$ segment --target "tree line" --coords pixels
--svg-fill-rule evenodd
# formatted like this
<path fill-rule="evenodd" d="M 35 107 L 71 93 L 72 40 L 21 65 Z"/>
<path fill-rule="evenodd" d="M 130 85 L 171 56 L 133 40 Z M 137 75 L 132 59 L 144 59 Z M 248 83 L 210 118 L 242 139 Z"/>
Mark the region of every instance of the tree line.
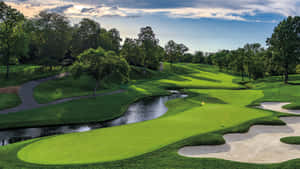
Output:
<path fill-rule="evenodd" d="M 210 55 L 209 58 L 213 64 L 218 66 L 220 70 L 233 71 L 231 72 L 239 73 L 242 77 L 244 81 L 245 75 L 251 79 L 255 79 L 262 78 L 268 76 L 282 75 L 285 83 L 288 83 L 289 78 L 289 74 L 300 73 L 300 17 L 298 16 L 292 17 L 290 16 L 285 19 L 278 24 L 274 29 L 273 34 L 266 41 L 268 48 L 266 49 L 262 48 L 260 44 L 256 43 L 251 44 L 247 44 L 242 48 L 234 50 L 223 50 Z"/>
<path fill-rule="evenodd" d="M 8 78 L 10 65 L 23 64 L 33 64 L 48 67 L 51 69 L 56 66 L 72 66 L 72 73 L 78 77 L 84 72 L 88 73 L 97 80 L 96 89 L 102 79 L 112 74 L 118 74 L 123 82 L 127 80 L 131 65 L 157 70 L 162 61 L 170 62 L 172 68 L 172 63 L 181 62 L 185 62 L 209 64 L 218 66 L 221 71 L 226 71 L 239 74 L 244 78 L 246 76 L 253 79 L 262 78 L 268 75 L 284 75 L 285 82 L 288 83 L 288 74 L 293 73 L 300 72 L 299 60 L 300 48 L 300 17 L 289 17 L 281 22 L 275 29 L 271 37 L 267 39 L 268 49 L 262 48 L 260 44 L 256 43 L 252 44 L 247 44 L 242 48 L 234 50 L 223 50 L 213 53 L 205 53 L 199 50 L 193 54 L 188 53 L 189 49 L 186 45 L 170 40 L 163 48 L 159 44 L 159 40 L 150 26 L 141 28 L 136 38 L 126 38 L 121 45 L 122 39 L 118 30 L 114 28 L 109 30 L 102 28 L 98 22 L 87 18 L 82 19 L 78 24 L 72 25 L 66 17 L 60 14 L 43 11 L 33 18 L 25 18 L 23 14 L 7 5 L 3 2 L 0 2 L 0 64 L 6 66 L 6 78 Z"/>

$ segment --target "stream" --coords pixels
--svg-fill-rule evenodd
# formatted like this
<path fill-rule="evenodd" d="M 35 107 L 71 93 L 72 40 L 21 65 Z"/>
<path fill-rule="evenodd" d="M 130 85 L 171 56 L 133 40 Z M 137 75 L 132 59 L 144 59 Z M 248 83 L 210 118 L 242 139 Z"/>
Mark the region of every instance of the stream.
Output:
<path fill-rule="evenodd" d="M 188 96 L 186 94 L 182 94 L 177 91 L 171 90 L 172 95 L 147 98 L 141 100 L 130 105 L 128 109 L 123 116 L 120 117 L 111 121 L 88 124 L 72 125 L 67 125 L 48 127 L 24 128 L 18 129 L 4 130 L 0 131 L 0 146 L 2 146 L 30 139 L 41 137 L 54 135 L 71 133 L 78 132 L 84 132 L 96 129 L 116 126 L 123 125 L 145 121 L 155 119 L 165 114 L 168 110 L 165 104 L 167 101 L 172 100 L 178 98 L 183 98 Z"/>

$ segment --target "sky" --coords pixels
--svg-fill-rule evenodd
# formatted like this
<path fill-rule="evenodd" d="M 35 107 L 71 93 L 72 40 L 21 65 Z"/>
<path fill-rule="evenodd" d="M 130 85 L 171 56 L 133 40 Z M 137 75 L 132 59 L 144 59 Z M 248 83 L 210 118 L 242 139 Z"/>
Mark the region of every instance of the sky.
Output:
<path fill-rule="evenodd" d="M 200 50 L 206 52 L 215 52 L 222 49 L 235 49 L 239 47 L 243 47 L 245 43 L 261 43 L 264 47 L 267 38 L 271 36 L 274 28 L 279 22 L 288 16 L 293 16 L 300 15 L 300 0 L 3 0 L 9 5 L 21 11 L 25 16 L 30 18 L 35 16 L 40 12 L 45 10 L 51 12 L 55 12 L 60 13 L 68 17 L 72 23 L 77 23 L 83 18 L 90 18 L 99 22 L 101 26 L 108 29 L 113 28 L 118 28 L 123 39 L 127 37 L 136 38 L 141 27 L 151 26 L 160 42 L 160 46 L 164 46 L 169 40 L 173 40 L 178 43 L 182 43 L 189 47 L 191 52 Z"/>

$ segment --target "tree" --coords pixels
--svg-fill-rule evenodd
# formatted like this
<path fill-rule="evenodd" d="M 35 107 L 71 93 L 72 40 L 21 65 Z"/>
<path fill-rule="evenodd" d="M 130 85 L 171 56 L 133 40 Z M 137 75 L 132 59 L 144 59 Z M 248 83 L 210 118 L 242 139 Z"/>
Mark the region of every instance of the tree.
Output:
<path fill-rule="evenodd" d="M 37 38 L 34 40 L 38 40 L 38 54 L 40 62 L 43 65 L 48 66 L 52 69 L 53 66 L 61 64 L 60 63 L 64 58 L 69 46 L 71 38 L 71 30 L 69 20 L 65 17 L 61 15 L 55 13 L 41 12 L 34 22 L 35 30 L 37 34 Z"/>
<path fill-rule="evenodd" d="M 300 65 L 299 63 L 296 67 L 296 73 L 300 74 Z"/>
<path fill-rule="evenodd" d="M 165 51 L 166 53 L 167 59 L 171 64 L 171 65 L 175 62 L 177 62 L 183 60 L 184 54 L 188 51 L 188 47 L 187 47 L 183 44 L 178 44 L 172 40 L 170 40 L 165 47 Z"/>
<path fill-rule="evenodd" d="M 204 54 L 202 51 L 196 51 L 193 58 L 193 63 L 205 63 L 205 59 Z"/>
<path fill-rule="evenodd" d="M 73 32 L 71 45 L 71 49 L 73 56 L 76 56 L 80 54 L 84 51 L 91 48 L 96 49 L 101 45 L 100 38 L 101 38 L 100 35 L 101 31 L 100 24 L 90 19 L 85 18 L 83 19 L 82 19 L 78 25 L 75 25 Z"/>
<path fill-rule="evenodd" d="M 274 53 L 274 57 L 277 57 L 281 64 L 284 70 L 284 82 L 288 84 L 288 75 L 291 69 L 295 69 L 295 67 L 300 58 L 300 18 L 299 16 L 291 17 L 291 16 L 286 19 L 285 19 L 281 22 L 275 28 L 273 33 L 271 37 L 267 39 L 267 43 L 268 45 Z"/>
<path fill-rule="evenodd" d="M 248 74 L 250 79 L 255 71 L 256 72 L 255 74 L 257 74 L 256 70 L 255 69 L 257 68 L 254 66 L 259 66 L 255 64 L 257 60 L 255 59 L 261 59 L 256 57 L 257 55 L 258 57 L 258 53 L 262 51 L 261 45 L 259 43 L 255 43 L 253 44 L 246 44 L 244 47 L 245 54 L 244 67 L 245 70 Z"/>
<path fill-rule="evenodd" d="M 122 38 L 120 38 L 120 32 L 116 29 L 114 28 L 108 31 L 112 42 L 112 48 L 109 50 L 116 51 L 114 52 L 119 53 L 120 47 L 121 49 L 121 44 Z"/>
<path fill-rule="evenodd" d="M 140 47 L 144 50 L 145 56 L 145 63 L 144 61 L 145 67 L 152 69 L 157 70 L 159 66 L 159 59 L 157 53 L 158 55 L 158 46 L 159 40 L 157 39 L 156 38 L 154 33 L 151 27 L 149 26 L 142 28 L 139 34 L 138 35 L 138 42 Z"/>
<path fill-rule="evenodd" d="M 122 39 L 120 38 L 120 34 L 118 30 L 114 28 L 108 31 L 105 29 L 101 29 L 100 38 L 100 45 L 103 49 L 107 50 L 111 50 L 117 52 L 115 53 L 119 54 L 121 47 L 121 43 Z"/>
<path fill-rule="evenodd" d="M 121 56 L 123 56 L 127 61 L 130 65 L 139 66 L 144 66 L 145 56 L 145 55 L 144 51 L 140 47 L 137 40 L 128 38 L 126 38 L 126 39 L 121 50 Z"/>
<path fill-rule="evenodd" d="M 1 43 L 0 50 L 0 56 L 1 61 L 5 66 L 6 64 L 6 78 L 10 77 L 9 76 L 9 68 L 11 61 L 17 55 L 21 53 L 22 54 L 26 53 L 26 38 L 24 33 L 22 29 L 23 22 L 24 20 L 24 16 L 18 11 L 5 4 L 4 2 L 0 2 L 0 45 Z M 23 43 L 21 43 L 22 39 L 25 40 Z"/>
<path fill-rule="evenodd" d="M 96 80 L 96 82 L 94 90 L 94 95 L 96 95 L 96 92 L 99 85 L 102 80 L 113 74 L 118 75 L 118 79 L 122 82 L 128 81 L 129 77 L 129 66 L 125 59 L 121 57 L 116 55 L 115 52 L 111 51 L 106 52 L 105 50 L 100 47 L 97 49 L 89 49 L 82 53 L 83 54 L 78 55 L 77 59 L 73 65 L 71 69 L 71 71 L 76 79 L 81 76 L 84 72 L 91 76 Z"/>

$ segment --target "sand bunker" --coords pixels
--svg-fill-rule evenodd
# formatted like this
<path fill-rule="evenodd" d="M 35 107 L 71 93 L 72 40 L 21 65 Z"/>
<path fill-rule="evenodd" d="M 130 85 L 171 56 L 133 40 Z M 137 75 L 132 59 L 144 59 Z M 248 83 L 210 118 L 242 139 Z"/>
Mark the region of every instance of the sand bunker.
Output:
<path fill-rule="evenodd" d="M 190 146 L 181 148 L 178 153 L 183 156 L 190 157 L 213 158 L 217 158 L 235 161 L 245 162 L 252 163 L 277 163 L 298 158 L 300 158 L 300 145 L 293 145 L 287 144 L 280 142 L 280 138 L 284 137 L 293 136 L 300 136 L 300 117 L 284 117 L 280 118 L 288 125 L 284 126 L 270 126 L 258 125 L 251 127 L 248 133 L 244 133 L 228 134 L 224 135 L 224 139 L 226 140 L 226 144 L 222 145 L 214 146 Z M 281 103 L 269 102 L 267 103 L 262 103 L 260 108 L 277 111 L 296 114 L 300 114 L 300 110 L 289 110 L 283 109 L 281 107 L 290 103 Z"/>

